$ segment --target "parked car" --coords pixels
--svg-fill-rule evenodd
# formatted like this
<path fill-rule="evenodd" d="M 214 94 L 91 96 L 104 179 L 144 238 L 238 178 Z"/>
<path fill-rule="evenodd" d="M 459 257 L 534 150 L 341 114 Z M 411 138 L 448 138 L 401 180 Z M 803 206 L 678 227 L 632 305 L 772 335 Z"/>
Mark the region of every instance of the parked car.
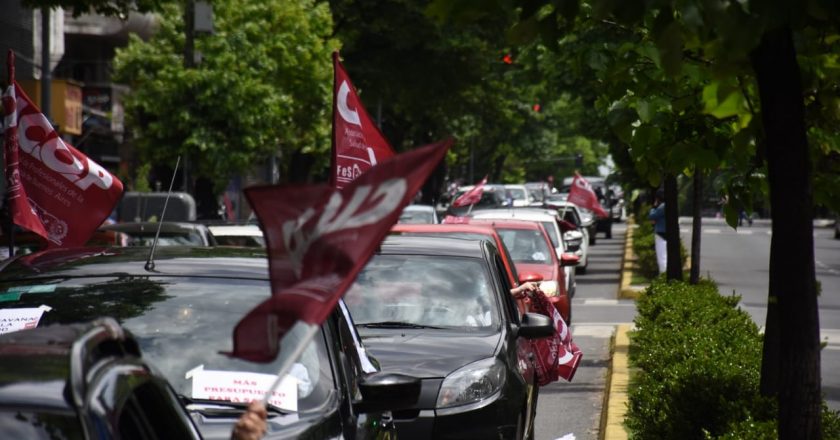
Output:
<path fill-rule="evenodd" d="M 505 219 L 472 219 L 471 223 L 479 224 L 484 223 L 491 224 L 501 236 L 513 259 L 521 281 L 539 281 L 540 288 L 554 305 L 566 323 L 571 325 L 572 319 L 572 309 L 571 298 L 566 288 L 564 267 L 577 265 L 580 261 L 576 256 L 569 254 L 558 255 L 553 248 L 549 237 L 542 224 L 536 222 Z"/>
<path fill-rule="evenodd" d="M 160 233 L 157 246 L 216 246 L 217 242 L 207 226 L 197 223 L 175 222 L 164 221 L 160 228 Z M 128 222 L 100 226 L 99 231 L 113 231 L 122 233 L 124 237 L 121 246 L 151 246 L 157 233 L 159 222 Z"/>
<path fill-rule="evenodd" d="M 383 372 L 402 373 L 422 378 L 421 398 L 412 409 L 393 413 L 401 437 L 412 439 L 516 439 L 533 438 L 538 389 L 535 380 L 535 360 L 529 339 L 553 335 L 552 323 L 545 315 L 527 313 L 520 316 L 512 297 L 501 256 L 497 248 L 489 241 L 450 238 L 389 236 L 346 294 L 345 299 L 364 343 L 381 363 Z"/>
<path fill-rule="evenodd" d="M 8 439 L 61 439 L 155 438 L 200 439 L 199 432 L 166 379 L 141 357 L 137 341 L 111 318 L 85 323 L 51 326 L 0 334 L 0 437 Z"/>
<path fill-rule="evenodd" d="M 421 205 L 413 204 L 405 207 L 402 212 L 398 220 L 398 223 L 416 224 L 435 224 L 439 223 L 437 213 L 435 207 L 428 205 Z"/>
<path fill-rule="evenodd" d="M 575 253 L 567 247 L 560 227 L 558 211 L 554 210 L 539 208 L 518 208 L 507 210 L 482 210 L 471 213 L 471 217 L 475 219 L 507 219 L 538 222 L 543 225 L 559 258 L 561 258 L 562 254 L 568 252 Z M 565 278 L 565 289 L 570 298 L 573 297 L 576 289 L 575 270 L 574 266 L 564 266 Z"/>
<path fill-rule="evenodd" d="M 455 207 L 450 204 L 446 211 L 446 215 L 458 216 L 462 216 L 473 209 L 486 208 L 495 208 L 512 206 L 512 202 L 503 185 L 493 184 L 485 184 L 481 198 L 478 203 L 471 207 L 469 206 Z M 452 201 L 456 200 L 462 195 L 473 188 L 473 186 L 459 187 L 458 192 L 453 196 Z"/>
<path fill-rule="evenodd" d="M 264 237 L 262 231 L 259 226 L 254 224 L 238 225 L 214 225 L 210 224 L 208 228 L 218 246 L 227 246 L 250 247 L 264 248 L 266 246 Z"/>
<path fill-rule="evenodd" d="M 174 192 L 170 194 L 166 192 L 140 192 L 126 191 L 116 209 L 116 220 L 122 222 L 144 222 L 160 219 L 164 204 L 167 208 L 165 217 L 168 221 L 185 222 L 194 222 L 197 218 L 196 200 L 187 192 Z"/>
<path fill-rule="evenodd" d="M 154 272 L 144 269 L 148 248 L 55 249 L 17 258 L 8 263 L 0 274 L 0 291 L 15 292 L 15 297 L 6 297 L 2 308 L 35 308 L 45 305 L 51 309 L 43 314 L 37 326 L 83 322 L 102 315 L 111 316 L 132 333 L 145 358 L 159 369 L 178 395 L 204 439 L 230 439 L 232 427 L 249 401 L 262 397 L 271 382 L 303 333 L 295 326 L 283 340 L 278 358 L 271 363 L 251 363 L 220 354 L 232 349 L 232 332 L 239 319 L 270 295 L 267 261 L 263 250 L 243 248 L 158 247 Z M 267 438 L 357 439 L 396 435 L 389 410 L 415 404 L 419 390 L 419 380 L 379 372 L 377 360 L 368 356 L 346 309 L 341 303 L 321 326 L 319 333 L 306 347 L 279 390 L 282 396 L 270 399 Z M 159 438 L 178 438 L 170 434 Z"/>

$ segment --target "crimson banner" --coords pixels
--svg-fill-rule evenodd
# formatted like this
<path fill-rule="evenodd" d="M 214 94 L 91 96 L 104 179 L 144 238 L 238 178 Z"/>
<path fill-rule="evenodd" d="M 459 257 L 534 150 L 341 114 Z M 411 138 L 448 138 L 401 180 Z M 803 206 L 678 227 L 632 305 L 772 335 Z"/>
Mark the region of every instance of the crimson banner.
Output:
<path fill-rule="evenodd" d="M 333 55 L 334 69 L 334 83 L 332 164 L 330 172 L 330 182 L 332 186 L 341 189 L 373 166 L 395 154 L 391 146 L 371 119 L 358 97 L 354 87 L 340 61 L 338 53 L 334 51 Z"/>

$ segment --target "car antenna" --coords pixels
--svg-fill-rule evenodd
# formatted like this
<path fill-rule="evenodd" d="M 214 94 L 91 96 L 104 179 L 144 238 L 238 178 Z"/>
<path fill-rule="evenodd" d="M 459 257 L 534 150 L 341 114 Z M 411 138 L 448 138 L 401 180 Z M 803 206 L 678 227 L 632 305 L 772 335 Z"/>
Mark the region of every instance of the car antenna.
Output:
<path fill-rule="evenodd" d="M 172 192 L 173 186 L 180 162 L 180 154 L 177 159 L 170 184 L 161 213 L 160 217 L 158 221 L 158 225 L 154 240 L 151 247 L 147 261 L 144 267 L 148 271 L 154 271 L 155 266 L 154 259 L 154 254 L 164 219 L 165 212 Z"/>

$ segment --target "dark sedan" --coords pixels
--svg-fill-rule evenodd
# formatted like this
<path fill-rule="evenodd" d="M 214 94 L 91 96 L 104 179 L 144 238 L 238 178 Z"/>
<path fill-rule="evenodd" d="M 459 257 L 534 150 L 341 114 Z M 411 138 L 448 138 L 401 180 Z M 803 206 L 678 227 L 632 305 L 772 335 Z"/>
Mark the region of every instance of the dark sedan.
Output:
<path fill-rule="evenodd" d="M 20 257 L 6 263 L 0 275 L 0 306 L 3 310 L 48 307 L 35 325 L 88 321 L 100 316 L 112 316 L 134 335 L 145 358 L 159 369 L 178 394 L 205 439 L 227 439 L 247 402 L 262 398 L 284 359 L 289 357 L 299 332 L 292 330 L 283 341 L 279 355 L 274 363 L 258 364 L 233 359 L 219 353 L 232 350 L 232 328 L 244 314 L 270 295 L 267 261 L 262 251 L 228 248 L 159 247 L 154 271 L 144 270 L 148 248 L 59 249 Z M 418 395 L 418 380 L 379 373 L 376 360 L 368 357 L 343 305 L 337 308 L 295 363 L 275 396 L 270 401 L 267 438 L 345 439 L 393 437 L 390 409 L 414 404 Z"/>
<path fill-rule="evenodd" d="M 402 439 L 515 439 L 532 438 L 537 399 L 534 360 L 529 339 L 551 335 L 554 330 L 546 316 L 528 313 L 521 317 L 509 292 L 511 288 L 499 251 L 489 241 L 431 237 L 390 236 L 383 244 L 378 254 L 369 262 L 345 297 L 365 345 L 381 363 L 383 371 L 406 374 L 423 379 L 420 399 L 413 408 L 393 413 Z"/>

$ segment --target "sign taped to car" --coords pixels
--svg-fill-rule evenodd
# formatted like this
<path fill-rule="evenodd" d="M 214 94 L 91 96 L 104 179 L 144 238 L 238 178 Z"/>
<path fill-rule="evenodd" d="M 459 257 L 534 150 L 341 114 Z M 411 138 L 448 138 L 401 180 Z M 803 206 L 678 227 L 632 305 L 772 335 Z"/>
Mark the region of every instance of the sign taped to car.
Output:
<path fill-rule="evenodd" d="M 3 334 L 37 327 L 38 324 L 44 312 L 52 309 L 47 306 L 43 305 L 36 308 L 24 308 L 0 309 L 0 334 Z"/>
<path fill-rule="evenodd" d="M 236 371 L 217 371 L 204 369 L 192 372 L 192 398 L 203 399 L 247 403 L 261 399 L 273 384 L 277 377 L 277 375 Z M 297 379 L 288 374 L 270 397 L 269 403 L 282 409 L 292 411 L 297 411 L 298 392 L 297 385 Z"/>

